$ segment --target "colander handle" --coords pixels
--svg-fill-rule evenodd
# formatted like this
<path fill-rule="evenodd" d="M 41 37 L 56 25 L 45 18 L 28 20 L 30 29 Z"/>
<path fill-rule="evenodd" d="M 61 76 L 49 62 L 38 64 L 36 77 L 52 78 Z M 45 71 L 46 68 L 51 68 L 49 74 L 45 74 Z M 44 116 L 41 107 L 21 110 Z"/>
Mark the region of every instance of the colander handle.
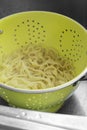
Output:
<path fill-rule="evenodd" d="M 76 86 L 78 82 L 83 81 L 87 81 L 87 74 L 86 74 L 77 81 L 72 85 L 75 86 Z"/>
<path fill-rule="evenodd" d="M 79 81 L 87 81 L 87 73 L 86 75 L 82 77 Z"/>

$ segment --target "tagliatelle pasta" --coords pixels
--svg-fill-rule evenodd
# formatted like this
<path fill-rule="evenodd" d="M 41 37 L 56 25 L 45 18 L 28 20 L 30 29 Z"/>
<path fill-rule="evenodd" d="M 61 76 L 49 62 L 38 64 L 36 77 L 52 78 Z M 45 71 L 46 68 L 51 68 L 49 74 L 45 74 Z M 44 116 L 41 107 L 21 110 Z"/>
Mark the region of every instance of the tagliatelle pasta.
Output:
<path fill-rule="evenodd" d="M 10 55 L 6 56 L 3 56 L 0 60 L 0 83 L 3 83 L 12 87 L 24 89 L 34 89 L 32 90 L 40 89 L 44 89 L 48 88 L 55 87 L 69 81 L 70 80 L 74 78 L 75 72 L 74 66 L 72 65 L 70 61 L 64 58 L 58 54 L 56 49 L 48 48 L 43 47 L 40 45 L 29 44 L 21 48 L 14 52 Z"/>

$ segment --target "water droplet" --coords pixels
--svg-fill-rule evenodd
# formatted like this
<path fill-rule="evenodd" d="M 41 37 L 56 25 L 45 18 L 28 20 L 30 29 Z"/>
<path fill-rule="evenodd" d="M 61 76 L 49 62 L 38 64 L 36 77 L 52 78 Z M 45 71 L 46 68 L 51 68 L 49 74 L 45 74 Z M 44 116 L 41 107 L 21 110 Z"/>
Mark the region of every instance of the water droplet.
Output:
<path fill-rule="evenodd" d="M 40 119 L 41 117 L 42 119 L 42 115 L 40 114 L 38 114 Z"/>
<path fill-rule="evenodd" d="M 35 119 L 37 119 L 41 118 L 41 114 L 36 114 Z"/>
<path fill-rule="evenodd" d="M 32 120 L 32 117 L 28 116 L 27 118 L 28 120 Z"/>
<path fill-rule="evenodd" d="M 16 116 L 17 118 L 21 118 L 26 119 L 27 117 L 27 113 L 23 111 L 21 112 L 17 115 Z"/>
<path fill-rule="evenodd" d="M 27 116 L 27 113 L 26 112 L 22 112 L 21 115 L 23 116 Z"/>
<path fill-rule="evenodd" d="M 20 115 L 16 115 L 17 118 L 20 118 Z"/>

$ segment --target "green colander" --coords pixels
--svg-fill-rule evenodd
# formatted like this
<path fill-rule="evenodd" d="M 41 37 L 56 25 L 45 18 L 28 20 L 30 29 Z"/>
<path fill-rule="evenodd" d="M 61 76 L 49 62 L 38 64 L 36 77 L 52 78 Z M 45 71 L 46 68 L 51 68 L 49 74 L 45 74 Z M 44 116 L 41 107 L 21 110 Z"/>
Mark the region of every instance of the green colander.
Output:
<path fill-rule="evenodd" d="M 25 90 L 14 88 L 1 84 L 0 85 L 0 96 L 8 102 L 11 106 L 24 108 L 29 109 L 42 111 L 53 112 L 57 111 L 63 104 L 66 99 L 72 95 L 72 94 L 77 87 L 77 86 L 72 85 L 77 81 L 83 76 L 84 76 L 87 71 L 87 33 L 84 27 L 83 27 L 78 23 L 70 18 L 60 14 L 50 12 L 38 11 L 32 11 L 28 12 L 23 12 L 11 15 L 1 19 L 0 22 L 0 56 L 4 54 L 9 54 L 13 51 L 20 47 L 22 48 L 25 45 L 31 43 L 40 44 L 40 43 L 44 45 L 46 47 L 52 47 L 57 49 L 58 51 L 62 56 L 67 58 L 72 61 L 74 65 L 76 70 L 76 74 L 74 78 L 70 81 L 66 83 L 56 87 L 42 90 Z"/>

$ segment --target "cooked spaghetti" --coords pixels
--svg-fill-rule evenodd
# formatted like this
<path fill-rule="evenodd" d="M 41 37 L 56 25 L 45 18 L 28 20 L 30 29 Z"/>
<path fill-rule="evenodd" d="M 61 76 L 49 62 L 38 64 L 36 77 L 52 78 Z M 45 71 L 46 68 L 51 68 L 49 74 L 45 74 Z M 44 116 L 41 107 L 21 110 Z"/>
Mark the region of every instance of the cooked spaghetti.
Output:
<path fill-rule="evenodd" d="M 44 89 L 54 87 L 62 84 L 67 82 L 72 79 L 73 79 L 75 73 L 74 73 L 75 71 L 73 66 L 69 60 L 67 60 L 59 55 L 55 49 L 42 47 L 43 46 L 39 45 L 30 44 L 28 45 L 23 47 L 19 49 L 10 55 L 8 56 L 3 56 L 0 60 L 0 83 L 2 83 L 16 88 L 27 89 L 34 89 L 32 90 L 40 89 Z"/>

